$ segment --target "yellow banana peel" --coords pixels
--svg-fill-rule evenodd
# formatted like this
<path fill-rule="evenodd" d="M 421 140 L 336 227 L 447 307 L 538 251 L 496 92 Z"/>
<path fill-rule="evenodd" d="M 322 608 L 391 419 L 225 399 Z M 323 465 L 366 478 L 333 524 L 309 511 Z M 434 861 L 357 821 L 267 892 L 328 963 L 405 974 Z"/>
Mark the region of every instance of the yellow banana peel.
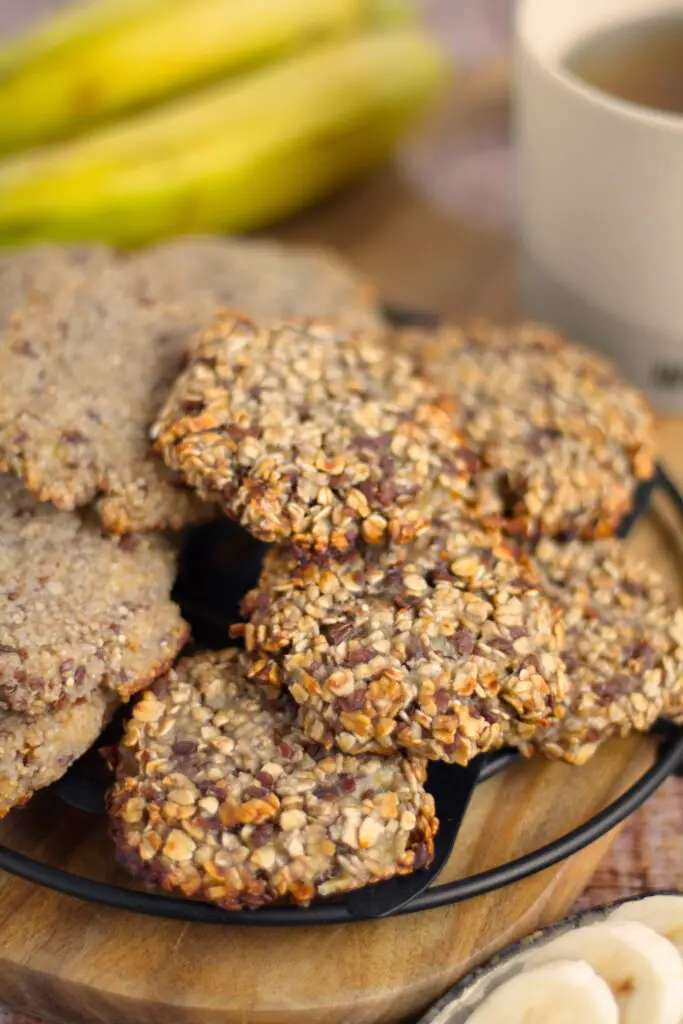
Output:
<path fill-rule="evenodd" d="M 197 231 L 242 231 L 260 227 L 312 203 L 386 159 L 398 138 L 426 107 L 446 75 L 442 55 L 429 36 L 416 28 L 398 27 L 321 45 L 292 58 L 72 142 L 12 159 L 0 166 L 0 244 L 45 240 L 98 240 L 133 247 L 168 235 Z"/>
<path fill-rule="evenodd" d="M 125 112 L 140 109 L 196 86 L 267 62 L 326 39 L 347 35 L 375 16 L 379 2 L 383 18 L 397 18 L 401 0 L 102 0 L 94 4 L 68 8 L 0 53 L 0 152 L 8 152 L 75 135 L 94 124 Z"/>

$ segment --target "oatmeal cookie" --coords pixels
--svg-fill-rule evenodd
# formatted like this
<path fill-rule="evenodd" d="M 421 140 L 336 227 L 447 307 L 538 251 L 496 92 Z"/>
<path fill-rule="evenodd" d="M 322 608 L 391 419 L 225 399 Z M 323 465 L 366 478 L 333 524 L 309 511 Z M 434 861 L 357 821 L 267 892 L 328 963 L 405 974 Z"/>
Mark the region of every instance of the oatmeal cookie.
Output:
<path fill-rule="evenodd" d="M 167 668 L 187 638 L 187 629 L 176 606 L 169 598 L 175 573 L 176 550 L 162 538 L 129 536 L 120 540 L 103 536 L 97 523 L 75 514 L 59 512 L 49 504 L 36 501 L 13 476 L 0 476 L 0 709 L 39 715 L 64 701 L 73 702 L 101 688 L 124 699 L 150 683 Z"/>
<path fill-rule="evenodd" d="M 131 256 L 118 255 L 105 247 L 73 248 L 47 245 L 0 255 L 0 375 L 5 386 L 0 397 L 0 467 L 19 474 L 33 494 L 68 511 L 96 500 L 102 522 L 111 533 L 179 528 L 213 518 L 217 510 L 204 504 L 151 450 L 148 431 L 176 375 L 194 332 L 207 325 L 225 301 L 270 316 L 300 308 L 344 316 L 363 325 L 375 318 L 358 278 L 328 257 L 308 250 L 291 250 L 270 243 L 199 239 L 180 240 Z"/>
<path fill-rule="evenodd" d="M 426 758 L 466 764 L 476 755 L 521 740 L 562 715 L 567 685 L 559 655 L 563 631 L 525 555 L 518 557 L 499 533 L 466 519 L 457 520 L 451 513 L 421 534 L 414 543 L 398 549 L 368 548 L 320 568 L 314 564 L 298 566 L 287 550 L 275 549 L 267 556 L 260 584 L 244 601 L 249 623 L 243 628 L 252 679 L 287 687 L 300 706 L 299 721 L 309 737 L 326 746 L 336 745 L 345 753 L 406 749 Z"/>
<path fill-rule="evenodd" d="M 402 331 L 391 338 L 393 347 L 414 357 L 421 373 L 459 401 L 459 422 L 485 467 L 474 479 L 473 496 L 480 511 L 505 518 L 507 532 L 524 536 L 547 535 L 565 539 L 577 536 L 585 539 L 612 535 L 630 508 L 636 484 L 654 473 L 653 419 L 643 397 L 619 378 L 612 364 L 572 344 L 552 330 L 528 323 L 511 329 L 475 321 L 468 329 L 445 326 L 435 332 Z"/>
<path fill-rule="evenodd" d="M 14 807 L 24 805 L 35 792 L 60 779 L 72 764 L 94 744 L 113 713 L 117 702 L 114 695 L 95 690 L 85 698 L 74 703 L 64 705 L 37 718 L 29 718 L 20 714 L 0 713 L 0 819 Z"/>
<path fill-rule="evenodd" d="M 462 436 L 452 423 L 452 403 L 441 400 L 435 389 L 417 376 L 409 358 L 388 356 L 382 346 L 367 336 L 349 333 L 319 321 L 288 321 L 264 327 L 245 317 L 223 316 L 201 337 L 187 369 L 181 374 L 155 428 L 158 446 L 170 468 L 177 469 L 205 500 L 219 501 L 226 512 L 266 543 L 286 538 L 299 555 L 344 552 L 353 547 L 359 537 L 376 544 L 388 536 L 401 543 L 410 540 L 431 516 L 436 499 L 463 493 L 477 461 L 462 446 Z"/>
<path fill-rule="evenodd" d="M 286 694 L 248 682 L 241 655 L 235 649 L 183 659 L 165 680 L 161 680 L 137 703 L 120 748 L 117 778 L 108 801 L 112 831 L 122 863 L 145 883 L 209 900 L 225 908 L 255 907 L 280 899 L 305 905 L 316 897 L 333 896 L 428 865 L 433 855 L 433 838 L 437 827 L 433 799 L 424 791 L 425 762 L 406 758 L 348 757 L 339 752 L 330 754 L 310 742 L 294 723 L 295 709 Z"/>
<path fill-rule="evenodd" d="M 548 597 L 562 607 L 566 633 L 564 660 L 571 687 L 569 710 L 561 722 L 537 733 L 525 752 L 543 751 L 546 755 L 576 764 L 585 764 L 603 741 L 615 735 L 624 736 L 633 731 L 648 731 L 659 716 L 679 718 L 683 715 L 683 609 L 678 608 L 658 573 L 643 564 L 633 563 L 621 542 L 611 539 L 587 543 L 576 541 L 563 545 L 546 538 L 539 543 L 533 556 Z"/>

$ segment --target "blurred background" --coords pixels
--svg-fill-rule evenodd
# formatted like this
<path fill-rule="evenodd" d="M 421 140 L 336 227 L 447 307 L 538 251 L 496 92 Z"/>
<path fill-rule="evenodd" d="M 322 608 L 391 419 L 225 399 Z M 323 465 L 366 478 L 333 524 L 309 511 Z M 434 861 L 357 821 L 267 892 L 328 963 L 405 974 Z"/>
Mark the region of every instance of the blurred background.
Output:
<path fill-rule="evenodd" d="M 269 0 L 243 0 L 244 21 L 228 31 L 211 32 L 220 12 L 241 7 L 232 0 L 79 0 L 72 22 L 52 25 L 41 19 L 67 6 L 60 0 L 0 0 L 0 219 L 0 244 L 81 238 L 134 246 L 186 231 L 265 232 L 286 241 L 330 244 L 373 279 L 388 302 L 463 318 L 479 313 L 500 322 L 518 317 L 509 111 L 511 18 L 515 0 Z M 585 906 L 648 889 L 667 888 L 680 882 L 680 780 L 671 780 L 623 832 L 582 901 Z M 189 30 L 165 21 L 168 10 L 197 12 L 195 65 Z M 676 432 L 669 452 L 683 451 Z M 104 13 L 102 22 L 88 20 L 98 8 Z M 286 12 L 279 21 L 263 12 Z M 248 11 L 262 13 L 249 24 Z"/>
<path fill-rule="evenodd" d="M 513 0 L 414 0 L 415 6 L 421 9 L 429 23 L 441 34 L 442 40 L 454 56 L 466 66 L 497 56 L 505 46 L 508 36 Z M 7 37 L 26 28 L 39 17 L 66 5 L 64 0 L 0 0 L 0 32 Z M 97 0 L 83 0 L 92 4 Z"/>
<path fill-rule="evenodd" d="M 330 0 L 287 0 L 292 24 L 280 26 L 279 38 L 268 16 L 268 0 L 242 6 L 262 11 L 262 27 L 244 21 L 234 30 L 235 47 L 211 47 L 206 31 L 232 3 L 202 0 L 192 10 L 205 9 L 205 28 L 196 32 L 196 64 L 192 67 L 190 37 L 167 17 L 177 0 L 82 0 L 74 6 L 55 0 L 0 0 L 0 70 L 0 242 L 15 244 L 40 240 L 100 239 L 127 248 L 192 230 L 236 232 L 263 230 L 284 238 L 331 243 L 376 278 L 387 298 L 430 300 L 435 309 L 462 311 L 462 299 L 452 295 L 462 252 L 483 245 L 492 271 L 501 245 L 505 251 L 513 218 L 508 118 L 510 29 L 513 0 Z M 443 246 L 444 279 L 428 287 L 421 277 L 419 249 Z M 48 15 L 68 6 L 78 12 L 67 22 L 51 24 Z M 500 308 L 510 308 L 511 284 L 504 285 Z M 106 12 L 89 25 L 88 9 Z"/>

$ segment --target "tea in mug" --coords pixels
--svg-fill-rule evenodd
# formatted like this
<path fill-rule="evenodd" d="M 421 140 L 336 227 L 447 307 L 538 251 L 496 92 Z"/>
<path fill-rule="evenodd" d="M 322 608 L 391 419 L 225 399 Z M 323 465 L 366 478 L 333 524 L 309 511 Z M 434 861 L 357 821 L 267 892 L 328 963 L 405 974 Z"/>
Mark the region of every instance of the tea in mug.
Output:
<path fill-rule="evenodd" d="M 671 13 L 602 29 L 574 46 L 565 60 L 566 67 L 576 76 L 592 86 L 621 100 L 667 113 L 683 114 L 683 14 Z"/>

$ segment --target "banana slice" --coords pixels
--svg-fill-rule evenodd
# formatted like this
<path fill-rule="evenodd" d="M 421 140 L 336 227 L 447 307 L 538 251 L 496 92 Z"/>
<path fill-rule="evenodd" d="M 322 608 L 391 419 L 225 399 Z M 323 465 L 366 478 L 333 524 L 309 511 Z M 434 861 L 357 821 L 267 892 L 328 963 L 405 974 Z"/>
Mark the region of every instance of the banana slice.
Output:
<path fill-rule="evenodd" d="M 611 913 L 609 920 L 614 921 L 635 921 L 648 926 L 675 946 L 683 957 L 683 893 L 676 895 L 657 895 L 624 904 Z"/>
<path fill-rule="evenodd" d="M 674 946 L 651 929 L 637 922 L 609 921 L 573 930 L 529 953 L 524 966 L 532 967 L 557 960 L 584 960 L 608 983 L 618 1005 L 620 1024 L 680 1024 L 683 1007 L 683 960 Z"/>
<path fill-rule="evenodd" d="M 490 994 L 468 1019 L 469 1024 L 571 1024 L 619 1024 L 619 1009 L 608 985 L 587 963 L 558 961 L 531 969 L 513 977 Z"/>

